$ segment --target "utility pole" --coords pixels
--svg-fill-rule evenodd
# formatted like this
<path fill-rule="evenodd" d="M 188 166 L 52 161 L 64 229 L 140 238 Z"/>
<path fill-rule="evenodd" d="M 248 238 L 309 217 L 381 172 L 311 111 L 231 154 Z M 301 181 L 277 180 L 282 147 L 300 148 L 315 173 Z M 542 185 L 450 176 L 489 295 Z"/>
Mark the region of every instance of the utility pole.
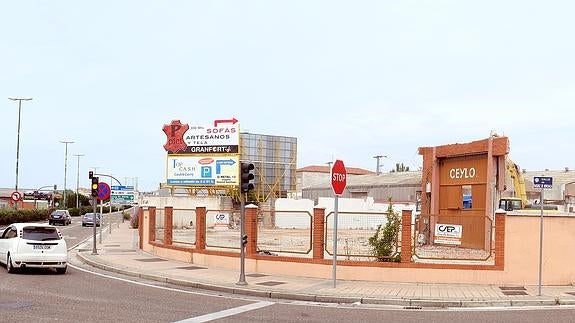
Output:
<path fill-rule="evenodd" d="M 19 101 L 18 115 L 17 134 L 17 138 L 16 159 L 16 170 L 15 187 L 15 191 L 18 192 L 18 185 L 19 165 L 19 151 L 20 139 L 20 135 L 21 121 L 20 123 L 21 117 L 21 105 L 22 101 L 29 101 L 33 99 L 31 98 L 7 98 L 10 100 L 15 101 Z M 19 208 L 18 207 L 18 201 L 16 201 L 15 204 L 15 209 Z"/>
<path fill-rule="evenodd" d="M 80 166 L 80 157 L 85 156 L 82 154 L 75 154 L 73 155 L 77 157 L 77 173 L 76 198 L 76 208 L 79 208 L 79 190 Z"/>
<path fill-rule="evenodd" d="M 65 145 L 65 158 L 64 177 L 64 182 L 63 201 L 63 206 L 66 210 L 67 207 L 66 200 L 67 191 L 66 193 L 67 188 L 66 184 L 67 176 L 67 164 L 68 148 L 68 144 L 75 143 L 72 141 L 60 141 L 60 143 L 64 143 Z"/>
<path fill-rule="evenodd" d="M 379 168 L 384 165 L 382 165 L 380 166 L 380 159 L 383 158 L 387 158 L 387 155 L 377 155 L 372 157 L 377 159 L 376 171 L 376 175 L 380 175 L 381 174 L 380 170 L 381 169 Z"/>

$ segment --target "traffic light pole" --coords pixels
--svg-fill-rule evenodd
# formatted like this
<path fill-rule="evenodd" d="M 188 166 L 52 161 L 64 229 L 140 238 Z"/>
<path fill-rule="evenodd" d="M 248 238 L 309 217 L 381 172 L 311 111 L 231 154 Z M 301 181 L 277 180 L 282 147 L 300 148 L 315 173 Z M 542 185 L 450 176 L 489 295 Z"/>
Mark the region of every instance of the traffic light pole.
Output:
<path fill-rule="evenodd" d="M 245 234 L 245 202 L 244 193 L 240 191 L 240 274 L 239 281 L 235 284 L 243 286 L 247 285 L 245 277 L 245 246 L 243 242 L 243 238 Z"/>
<path fill-rule="evenodd" d="M 96 228 L 96 209 L 97 199 L 96 197 L 92 197 L 93 211 L 93 246 L 92 255 L 97 255 L 96 236 L 97 233 Z"/>

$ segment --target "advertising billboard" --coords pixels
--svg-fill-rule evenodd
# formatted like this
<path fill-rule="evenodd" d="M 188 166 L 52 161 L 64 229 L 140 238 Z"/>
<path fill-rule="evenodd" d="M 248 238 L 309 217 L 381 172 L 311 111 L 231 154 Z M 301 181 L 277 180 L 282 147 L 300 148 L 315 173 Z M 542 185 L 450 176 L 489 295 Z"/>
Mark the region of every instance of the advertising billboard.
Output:
<path fill-rule="evenodd" d="M 166 176 L 168 185 L 185 185 L 189 186 L 193 185 L 212 186 L 237 186 L 239 182 L 238 176 L 239 174 L 239 155 L 206 155 L 202 156 L 196 155 L 168 155 L 166 165 Z"/>

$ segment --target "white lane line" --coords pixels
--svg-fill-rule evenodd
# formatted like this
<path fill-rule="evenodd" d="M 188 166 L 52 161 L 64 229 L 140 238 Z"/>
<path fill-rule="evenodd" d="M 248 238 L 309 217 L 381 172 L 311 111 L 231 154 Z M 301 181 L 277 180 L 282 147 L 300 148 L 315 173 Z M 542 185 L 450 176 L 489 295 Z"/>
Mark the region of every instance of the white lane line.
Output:
<path fill-rule="evenodd" d="M 124 282 L 147 287 L 154 288 L 162 290 L 187 294 L 219 298 L 239 300 L 251 302 L 255 300 L 247 297 L 243 297 L 239 295 L 228 296 L 205 292 L 197 291 L 191 291 L 174 288 L 166 287 L 138 281 L 113 276 L 92 271 L 79 267 L 68 262 L 68 266 L 80 271 L 98 276 L 105 278 L 112 279 Z"/>
<path fill-rule="evenodd" d="M 200 316 L 179 321 L 174 323 L 192 323 L 207 322 L 218 319 L 232 316 L 240 314 L 246 312 L 259 309 L 265 307 L 275 304 L 274 302 L 262 301 L 255 303 L 233 308 Z"/>

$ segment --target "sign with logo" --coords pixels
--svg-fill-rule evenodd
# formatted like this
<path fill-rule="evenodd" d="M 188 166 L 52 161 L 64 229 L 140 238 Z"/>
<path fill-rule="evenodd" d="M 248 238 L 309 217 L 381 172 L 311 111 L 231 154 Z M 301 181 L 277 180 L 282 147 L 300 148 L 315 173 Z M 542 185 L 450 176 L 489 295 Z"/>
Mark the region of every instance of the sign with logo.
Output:
<path fill-rule="evenodd" d="M 552 177 L 545 177 L 541 176 L 539 177 L 534 177 L 533 183 L 533 187 L 535 188 L 552 189 L 553 179 Z"/>
<path fill-rule="evenodd" d="M 457 245 L 461 245 L 462 231 L 462 226 L 453 224 L 435 224 L 435 234 L 434 243 L 442 244 Z"/>
<path fill-rule="evenodd" d="M 214 120 L 213 125 L 205 126 L 190 126 L 187 124 L 183 124 L 178 120 L 173 120 L 170 124 L 164 125 L 163 130 L 167 137 L 167 141 L 163 148 L 170 154 L 194 154 L 198 155 L 221 154 L 235 154 L 239 152 L 239 124 L 237 119 L 233 118 L 231 119 Z"/>
<path fill-rule="evenodd" d="M 210 186 L 237 186 L 239 182 L 239 155 L 225 156 L 200 156 L 178 155 L 168 155 L 166 164 L 167 182 L 168 185 L 187 185 Z"/>
<path fill-rule="evenodd" d="M 481 184 L 487 182 L 487 154 L 480 155 L 461 157 L 446 158 L 440 161 L 440 181 L 441 185 L 462 185 Z"/>

